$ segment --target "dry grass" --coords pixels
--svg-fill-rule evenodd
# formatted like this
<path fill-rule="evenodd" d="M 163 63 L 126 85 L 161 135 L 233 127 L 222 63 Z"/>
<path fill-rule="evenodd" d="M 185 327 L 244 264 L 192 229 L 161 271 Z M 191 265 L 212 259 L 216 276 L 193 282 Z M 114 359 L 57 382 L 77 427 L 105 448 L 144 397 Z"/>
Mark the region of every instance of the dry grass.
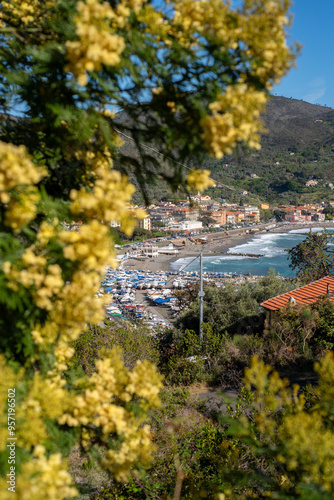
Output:
<path fill-rule="evenodd" d="M 81 453 L 79 447 L 75 447 L 69 456 L 68 461 L 69 469 L 75 483 L 80 493 L 77 498 L 81 500 L 89 500 L 93 494 L 97 493 L 103 487 L 107 487 L 111 485 L 112 481 L 107 473 L 96 463 L 91 462 L 85 455 Z"/>

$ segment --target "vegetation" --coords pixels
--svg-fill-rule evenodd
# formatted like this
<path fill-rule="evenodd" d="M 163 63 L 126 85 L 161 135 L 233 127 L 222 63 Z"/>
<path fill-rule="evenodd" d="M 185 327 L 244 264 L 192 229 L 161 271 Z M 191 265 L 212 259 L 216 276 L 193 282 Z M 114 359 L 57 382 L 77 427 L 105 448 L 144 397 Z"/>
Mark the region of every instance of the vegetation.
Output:
<path fill-rule="evenodd" d="M 77 371 L 81 371 L 90 376 L 95 370 L 95 361 L 102 358 L 104 352 L 117 346 L 122 349 L 122 357 L 124 365 L 129 369 L 133 369 L 138 361 L 142 361 L 146 360 L 151 362 L 157 364 L 159 359 L 157 340 L 150 334 L 150 330 L 146 327 L 138 324 L 135 328 L 131 323 L 110 320 L 102 327 L 94 326 L 81 334 L 73 343 L 74 353 L 69 363 L 70 367 Z"/>
<path fill-rule="evenodd" d="M 205 398 L 198 399 L 194 386 L 187 388 L 194 380 L 182 380 L 181 387 L 165 388 L 162 392 L 162 407 L 150 414 L 150 423 L 155 432 L 156 449 L 151 467 L 146 471 L 142 471 L 126 484 L 106 484 L 93 495 L 94 500 L 119 499 L 157 499 L 171 497 L 188 499 L 205 498 L 214 499 L 218 498 L 235 499 L 267 498 L 330 499 L 332 494 L 333 427 L 332 422 L 334 359 L 329 354 L 316 364 L 315 371 L 319 378 L 319 385 L 315 387 L 308 386 L 301 391 L 295 386 L 290 386 L 287 379 L 282 379 L 258 357 L 252 357 L 261 344 L 255 345 L 253 340 L 253 352 L 248 351 L 248 366 L 237 400 L 232 400 L 216 393 L 215 400 L 208 391 Z M 205 328 L 202 355 L 206 354 L 206 366 L 198 380 L 203 381 L 204 373 L 212 370 L 213 353 L 220 354 L 232 340 L 227 338 L 218 338 Z M 294 336 L 294 340 L 288 344 L 284 354 L 291 364 L 292 352 L 298 349 L 295 339 L 302 340 L 299 320 L 307 330 L 311 325 L 305 311 L 284 311 L 278 325 L 285 314 L 293 314 L 295 319 L 287 324 Z M 198 348 L 198 336 L 188 331 L 188 348 L 195 345 L 191 353 Z M 326 302 L 315 307 L 330 307 L 333 315 L 333 303 Z M 223 362 L 232 365 L 234 360 L 228 354 Z M 180 383 L 178 374 L 174 372 L 176 386 Z M 315 435 L 319 436 L 315 443 Z"/>
<path fill-rule="evenodd" d="M 234 8 L 229 4 L 208 0 L 194 3 L 184 0 L 165 5 L 142 1 L 51 0 L 26 2 L 4 0 L 1 4 L 0 93 L 1 130 L 0 135 L 0 228 L 1 235 L 0 308 L 0 406 L 0 484 L 3 499 L 61 499 L 75 496 L 77 491 L 68 472 L 66 458 L 72 449 L 80 449 L 88 461 L 92 455 L 114 480 L 123 481 L 150 462 L 154 448 L 147 413 L 158 406 L 161 376 L 151 362 L 138 359 L 132 369 L 125 365 L 119 346 L 104 351 L 94 362 L 91 375 L 83 375 L 68 367 L 75 352 L 72 344 L 89 325 L 98 324 L 104 317 L 103 303 L 95 296 L 107 265 L 113 265 L 114 245 L 109 229 L 111 222 L 120 222 L 122 230 L 129 235 L 144 212 L 127 210 L 135 190 L 127 175 L 134 175 L 146 199 L 145 182 L 162 178 L 176 190 L 191 194 L 212 185 L 208 171 L 196 169 L 205 148 L 218 159 L 242 142 L 258 149 L 261 124 L 259 117 L 271 88 L 291 68 L 295 51 L 286 46 L 285 37 L 289 14 L 289 1 L 246 0 Z M 8 469 L 8 441 L 15 450 L 15 469 Z M 135 154 L 120 148 L 123 137 L 129 137 L 135 147 Z M 63 221 L 75 221 L 81 231 L 66 231 Z M 8 417 L 15 413 L 16 425 L 8 425 Z M 7 484 L 9 470 L 14 479 Z"/>
<path fill-rule="evenodd" d="M 263 315 L 260 314 L 260 303 L 269 298 L 289 291 L 297 286 L 295 282 L 285 281 L 281 278 L 276 276 L 274 270 L 271 269 L 268 274 L 253 285 L 247 284 L 236 287 L 228 283 L 222 288 L 211 286 L 205 287 L 205 291 L 203 313 L 203 321 L 209 325 L 217 333 L 222 334 L 226 331 L 230 334 L 237 334 L 260 329 L 263 324 Z M 199 314 L 199 298 L 194 296 L 188 297 L 188 291 L 185 294 L 185 300 L 193 299 L 191 303 L 188 302 L 188 308 L 181 313 L 176 322 L 176 327 L 182 331 L 189 329 L 198 332 L 199 326 L 198 322 Z"/>
<path fill-rule="evenodd" d="M 296 273 L 301 282 L 305 284 L 315 281 L 332 273 L 334 264 L 334 257 L 333 250 L 329 247 L 333 241 L 333 234 L 327 231 L 311 233 L 311 230 L 305 239 L 294 247 L 287 250 L 291 261 L 289 265 Z"/>
<path fill-rule="evenodd" d="M 81 467 L 75 466 L 75 476 L 85 479 L 83 485 L 94 500 L 161 498 L 171 497 L 189 499 L 204 498 L 215 499 L 221 493 L 227 499 L 268 498 L 329 499 L 331 495 L 331 472 L 324 475 L 321 471 L 326 468 L 331 471 L 333 432 L 331 418 L 333 399 L 331 390 L 334 374 L 334 360 L 331 356 L 323 357 L 326 350 L 334 348 L 334 304 L 326 297 L 308 307 L 289 307 L 276 314 L 272 323 L 261 329 L 247 331 L 246 326 L 237 333 L 218 333 L 207 324 L 203 324 L 203 340 L 192 330 L 160 330 L 154 338 L 139 325 L 112 323 L 104 329 L 92 329 L 81 335 L 74 344 L 75 353 L 71 360 L 75 365 L 94 370 L 94 358 L 100 357 L 101 346 L 121 345 L 123 349 L 123 362 L 131 368 L 136 359 L 148 359 L 157 362 L 160 370 L 165 376 L 165 386 L 161 393 L 162 407 L 150 413 L 149 422 L 155 434 L 156 447 L 151 465 L 146 471 L 142 470 L 127 483 L 118 484 L 102 477 L 96 463 L 90 467 L 95 473 L 88 473 L 84 461 Z M 260 302 L 269 296 L 285 291 L 289 286 L 271 272 L 254 287 L 253 295 Z M 301 392 L 267 365 L 268 362 L 293 380 L 297 371 L 301 379 L 304 370 L 308 370 L 308 379 L 314 380 L 319 375 L 318 387 L 307 386 Z M 231 400 L 216 390 L 227 388 L 239 388 L 236 399 Z M 247 301 L 239 304 L 241 313 L 246 306 Z M 314 446 L 314 440 L 319 431 L 321 437 Z M 188 305 L 194 300 L 188 293 Z M 309 373 L 317 360 L 315 372 Z"/>
<path fill-rule="evenodd" d="M 170 233 L 163 232 L 156 230 L 152 230 L 152 231 L 141 228 L 135 228 L 131 235 L 126 235 L 121 229 L 115 228 L 111 232 L 113 239 L 116 244 L 127 244 L 130 242 L 141 242 L 153 238 L 165 237 L 170 235 Z"/>
<path fill-rule="evenodd" d="M 198 219 L 203 223 L 203 227 L 209 226 L 213 224 L 217 224 L 216 220 L 213 218 L 209 216 L 204 216 L 206 215 L 202 216 Z"/>
<path fill-rule="evenodd" d="M 237 151 L 218 160 L 207 155 L 202 161 L 203 165 L 211 170 L 212 177 L 217 181 L 217 187 L 210 187 L 208 194 L 217 199 L 225 199 L 234 203 L 239 203 L 243 190 L 249 193 L 243 196 L 243 203 L 258 203 L 263 200 L 273 204 L 290 204 L 301 205 L 314 202 L 319 202 L 333 198 L 333 180 L 332 167 L 334 160 L 334 145 L 333 141 L 334 111 L 329 108 L 279 96 L 272 96 L 266 107 L 266 112 L 262 115 L 267 133 L 261 136 L 261 150 L 255 152 L 248 149 L 239 147 Z M 148 189 L 152 200 L 166 196 L 167 187 L 160 183 L 154 188 Z M 319 182 L 314 186 L 306 186 L 306 182 L 313 179 Z M 250 177 L 253 173 L 257 177 Z"/>

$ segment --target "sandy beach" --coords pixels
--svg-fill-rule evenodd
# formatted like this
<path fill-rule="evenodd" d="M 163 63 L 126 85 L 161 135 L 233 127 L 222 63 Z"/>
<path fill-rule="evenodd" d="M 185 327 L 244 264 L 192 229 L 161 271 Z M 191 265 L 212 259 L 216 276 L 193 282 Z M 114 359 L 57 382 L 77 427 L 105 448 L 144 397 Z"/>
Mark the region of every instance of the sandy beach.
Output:
<path fill-rule="evenodd" d="M 243 231 L 239 230 L 232 230 L 228 236 L 223 233 L 214 233 L 213 238 L 217 238 L 217 240 L 212 239 L 211 235 L 208 236 L 208 243 L 204 244 L 204 245 L 191 243 L 187 238 L 187 244 L 179 250 L 178 255 L 164 255 L 162 254 L 154 258 L 149 258 L 145 260 L 129 259 L 123 264 L 122 268 L 129 270 L 139 270 L 154 272 L 169 270 L 171 263 L 179 259 L 186 257 L 196 257 L 202 252 L 204 256 L 219 255 L 226 253 L 228 249 L 244 242 L 254 237 L 254 234 L 247 234 Z"/>
<path fill-rule="evenodd" d="M 220 255 L 227 253 L 229 249 L 250 239 L 259 234 L 267 233 L 265 227 L 269 225 L 267 224 L 259 225 L 255 228 L 258 229 L 256 233 L 246 234 L 247 228 L 229 230 L 228 232 L 214 233 L 206 233 L 207 239 L 207 243 L 202 245 L 193 243 L 189 238 L 182 238 L 178 241 L 186 241 L 186 245 L 180 248 L 178 255 L 160 255 L 154 258 L 149 258 L 145 260 L 129 259 L 122 265 L 123 269 L 132 270 L 139 270 L 154 272 L 169 270 L 172 263 L 179 259 L 187 257 L 197 256 L 202 252 L 203 256 Z M 271 233 L 283 233 L 297 229 L 309 229 L 313 227 L 324 227 L 328 226 L 333 228 L 333 223 L 315 223 L 313 224 L 289 224 L 277 227 L 270 230 Z M 168 245 L 169 242 L 164 242 L 164 245 Z"/>

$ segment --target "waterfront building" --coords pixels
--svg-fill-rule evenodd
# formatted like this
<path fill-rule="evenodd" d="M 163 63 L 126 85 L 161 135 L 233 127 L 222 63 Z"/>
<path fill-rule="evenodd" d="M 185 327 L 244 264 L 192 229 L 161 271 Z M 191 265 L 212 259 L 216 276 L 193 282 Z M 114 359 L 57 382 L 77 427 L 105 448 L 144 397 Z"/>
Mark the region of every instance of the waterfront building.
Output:
<path fill-rule="evenodd" d="M 227 214 L 226 210 L 215 210 L 217 211 L 208 212 L 208 215 L 212 218 L 220 225 L 225 225 L 226 223 L 226 214 Z"/>
<path fill-rule="evenodd" d="M 185 220 L 187 221 L 183 221 L 175 222 L 176 223 L 171 222 L 168 227 L 170 228 L 168 229 L 174 232 L 181 232 L 188 231 L 193 232 L 202 231 L 203 227 L 202 223 L 201 221 L 193 220 Z"/>

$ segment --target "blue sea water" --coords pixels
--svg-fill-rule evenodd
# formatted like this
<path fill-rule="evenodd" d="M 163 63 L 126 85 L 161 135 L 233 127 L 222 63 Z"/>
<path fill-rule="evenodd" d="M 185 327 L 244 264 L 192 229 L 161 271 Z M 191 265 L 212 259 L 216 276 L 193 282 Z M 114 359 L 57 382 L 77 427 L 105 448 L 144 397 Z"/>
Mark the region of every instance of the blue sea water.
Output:
<path fill-rule="evenodd" d="M 267 274 L 271 267 L 282 276 L 291 277 L 296 275 L 289 266 L 288 254 L 286 249 L 291 248 L 300 242 L 304 240 L 310 229 L 293 230 L 285 233 L 268 233 L 256 235 L 245 243 L 237 245 L 229 249 L 227 253 L 223 255 L 205 256 L 205 249 L 203 249 L 203 271 L 217 273 L 248 274 L 261 276 Z M 176 260 L 171 266 L 171 270 L 178 271 L 199 271 L 199 258 L 188 257 Z M 234 256 L 233 253 L 261 254 L 265 256 L 258 258 L 252 258 L 241 256 Z M 322 227 L 312 228 L 312 232 L 324 230 Z"/>

